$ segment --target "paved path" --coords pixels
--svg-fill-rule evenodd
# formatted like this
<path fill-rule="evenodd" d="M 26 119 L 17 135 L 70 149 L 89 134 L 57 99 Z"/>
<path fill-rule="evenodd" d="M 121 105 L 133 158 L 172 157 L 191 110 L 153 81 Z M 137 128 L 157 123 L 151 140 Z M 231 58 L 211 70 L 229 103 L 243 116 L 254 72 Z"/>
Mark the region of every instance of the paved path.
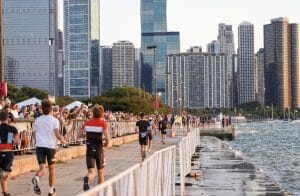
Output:
<path fill-rule="evenodd" d="M 186 178 L 186 183 L 190 184 L 186 188 L 186 195 L 193 196 L 209 195 L 220 196 L 260 196 L 264 195 L 275 196 L 281 196 L 290 195 L 283 190 L 280 185 L 267 176 L 258 169 L 246 158 L 237 153 L 222 141 L 213 137 L 201 137 L 201 143 L 202 149 L 200 153 L 200 161 L 198 157 L 194 159 L 195 166 L 192 168 L 192 172 L 200 173 L 200 179 Z"/>
<path fill-rule="evenodd" d="M 83 178 L 87 173 L 85 162 L 85 157 L 79 157 L 72 160 L 62 163 L 58 163 L 56 166 L 56 185 L 57 195 L 75 195 L 82 191 L 83 182 Z M 141 161 L 140 153 L 140 149 L 138 141 L 129 144 L 125 144 L 120 147 L 114 147 L 111 149 L 105 149 L 105 153 L 107 165 L 105 169 L 105 178 L 108 179 L 136 164 Z M 34 195 L 33 188 L 31 180 L 35 173 L 34 171 L 25 174 L 9 180 L 9 191 L 12 195 L 16 196 L 20 195 L 25 196 L 30 196 Z M 147 156 L 151 155 L 156 151 L 175 144 L 179 142 L 179 138 L 175 139 L 167 138 L 167 142 L 164 146 L 160 141 L 160 137 L 158 135 L 154 137 L 154 143 L 153 147 L 151 151 Z M 42 190 L 42 195 L 47 195 L 49 190 L 48 181 L 48 171 L 46 174 L 40 181 L 40 185 Z M 97 177 L 95 180 L 93 187 L 96 183 Z"/>

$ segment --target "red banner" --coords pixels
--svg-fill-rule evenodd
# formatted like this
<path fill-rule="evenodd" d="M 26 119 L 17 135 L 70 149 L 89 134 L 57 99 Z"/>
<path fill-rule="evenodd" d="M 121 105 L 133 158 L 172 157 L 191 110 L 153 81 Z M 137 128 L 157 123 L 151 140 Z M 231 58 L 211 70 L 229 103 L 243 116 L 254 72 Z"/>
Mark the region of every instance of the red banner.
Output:
<path fill-rule="evenodd" d="M 6 97 L 7 95 L 7 83 L 5 82 L 0 82 L 0 97 Z"/>

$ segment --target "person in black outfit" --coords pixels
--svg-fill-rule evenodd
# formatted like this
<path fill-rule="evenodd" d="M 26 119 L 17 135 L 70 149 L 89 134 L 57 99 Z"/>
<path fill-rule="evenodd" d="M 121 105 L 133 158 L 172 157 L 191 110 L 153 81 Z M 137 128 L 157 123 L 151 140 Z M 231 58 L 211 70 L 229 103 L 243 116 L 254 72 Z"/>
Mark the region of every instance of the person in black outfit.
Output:
<path fill-rule="evenodd" d="M 0 174 L 2 193 L 5 196 L 10 196 L 10 195 L 7 191 L 7 184 L 10 172 L 12 171 L 13 162 L 14 158 L 13 151 L 13 145 L 16 144 L 20 144 L 19 136 L 18 133 L 17 129 L 13 126 L 9 126 L 9 113 L 5 110 L 4 110 L 0 112 L 0 118 L 1 122 L 0 129 Z"/>
<path fill-rule="evenodd" d="M 160 116 L 159 127 L 161 134 L 161 138 L 162 138 L 161 142 L 164 144 L 165 144 L 166 136 L 167 129 L 168 119 L 166 115 L 165 118 L 161 117 Z"/>
<path fill-rule="evenodd" d="M 150 123 L 144 117 L 144 113 L 140 113 L 140 119 L 136 124 L 136 132 L 140 133 L 139 134 L 139 143 L 141 147 L 141 153 L 142 159 L 143 161 L 146 157 L 146 150 L 148 143 L 148 127 L 150 127 Z"/>

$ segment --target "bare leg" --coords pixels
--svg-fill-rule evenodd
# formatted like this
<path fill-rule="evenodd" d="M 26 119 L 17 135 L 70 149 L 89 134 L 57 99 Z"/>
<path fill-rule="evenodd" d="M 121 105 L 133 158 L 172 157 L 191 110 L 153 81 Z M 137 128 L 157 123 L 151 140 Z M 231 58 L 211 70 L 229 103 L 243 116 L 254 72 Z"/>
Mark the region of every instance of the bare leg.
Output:
<path fill-rule="evenodd" d="M 7 193 L 7 183 L 9 176 L 9 174 L 3 171 L 2 173 L 1 184 L 2 192 Z"/>
<path fill-rule="evenodd" d="M 51 164 L 53 165 L 49 165 L 49 185 L 50 187 L 54 187 L 55 185 L 55 164 Z"/>
<path fill-rule="evenodd" d="M 104 168 L 100 169 L 98 169 L 98 184 L 99 184 L 103 183 L 105 179 L 104 178 Z"/>
<path fill-rule="evenodd" d="M 45 174 L 45 169 L 46 165 L 45 164 L 41 164 L 39 165 L 39 169 L 36 173 L 36 176 L 41 177 Z"/>

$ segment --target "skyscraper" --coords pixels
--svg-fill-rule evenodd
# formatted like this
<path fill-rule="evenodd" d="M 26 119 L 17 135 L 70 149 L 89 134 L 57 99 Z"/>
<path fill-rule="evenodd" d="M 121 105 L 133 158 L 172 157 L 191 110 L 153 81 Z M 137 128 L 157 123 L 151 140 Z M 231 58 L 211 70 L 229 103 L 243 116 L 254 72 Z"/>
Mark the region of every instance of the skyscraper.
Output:
<path fill-rule="evenodd" d="M 228 107 L 232 107 L 233 103 L 233 96 L 232 98 L 233 92 L 233 86 L 232 84 L 233 80 L 233 76 L 232 57 L 235 53 L 234 46 L 234 36 L 232 28 L 232 25 L 227 25 L 224 23 L 220 23 L 218 28 L 219 32 L 218 37 L 219 48 L 219 52 L 227 55 L 227 73 L 225 81 L 226 85 L 226 106 Z"/>
<path fill-rule="evenodd" d="M 166 95 L 167 105 L 173 108 L 192 108 L 197 109 L 202 108 L 221 108 L 226 107 L 225 90 L 226 69 L 227 57 L 225 54 L 196 53 L 195 53 L 181 53 L 177 54 L 168 55 L 167 64 L 167 69 L 170 73 L 167 78 L 167 91 Z"/>
<path fill-rule="evenodd" d="M 265 60 L 265 72 L 266 90 L 265 95 L 266 101 L 266 105 L 273 105 L 278 107 L 287 108 L 293 107 L 300 108 L 300 95 L 299 50 L 299 28 L 298 24 L 290 24 L 288 18 L 277 18 L 271 20 L 271 24 L 264 25 L 264 38 Z"/>
<path fill-rule="evenodd" d="M 112 88 L 112 47 L 108 46 L 102 46 L 101 49 L 101 60 L 102 76 L 102 91 L 111 90 Z"/>
<path fill-rule="evenodd" d="M 248 102 L 255 101 L 255 66 L 254 43 L 254 25 L 248 22 L 244 22 L 239 25 L 238 32 L 238 79 L 238 86 L 239 100 L 239 104 L 245 103 Z"/>
<path fill-rule="evenodd" d="M 255 81 L 256 85 L 256 99 L 263 107 L 265 104 L 265 85 L 264 68 L 264 49 L 260 49 L 256 54 L 256 69 L 255 67 L 256 73 Z"/>
<path fill-rule="evenodd" d="M 211 41 L 213 42 L 207 44 L 207 51 L 208 53 L 212 53 L 219 54 L 220 52 L 220 42 L 215 40 Z"/>
<path fill-rule="evenodd" d="M 101 73 L 100 68 L 100 0 L 64 0 L 64 11 L 65 55 L 65 59 L 64 94 L 72 97 L 81 98 L 86 98 L 92 96 L 98 95 L 100 92 L 101 81 L 100 76 Z"/>
<path fill-rule="evenodd" d="M 56 72 L 55 76 L 56 76 L 55 82 L 55 86 L 56 92 L 55 94 L 59 96 L 63 96 L 63 91 L 64 93 L 63 86 L 63 67 L 64 63 L 63 46 L 63 32 L 60 30 L 58 30 L 57 37 L 57 49 L 56 53 L 57 57 L 56 66 Z"/>
<path fill-rule="evenodd" d="M 4 46 L 5 80 L 14 84 L 18 87 L 28 86 L 48 91 L 51 95 L 55 94 L 55 72 L 56 54 L 55 56 L 57 29 L 57 1 L 41 0 L 28 0 L 24 1 L 18 0 L 3 0 L 3 14 Z"/>
<path fill-rule="evenodd" d="M 166 79 L 166 55 L 174 53 L 180 53 L 180 37 L 179 32 L 167 32 L 166 0 L 141 0 L 141 88 L 149 92 L 158 92 L 161 96 L 163 102 L 165 97 Z M 149 49 L 149 46 L 154 46 L 157 48 L 152 47 L 152 49 Z"/>
<path fill-rule="evenodd" d="M 135 84 L 135 50 L 134 46 L 131 42 L 127 41 L 120 41 L 118 42 L 113 44 L 112 51 L 112 86 L 113 88 L 117 87 L 128 86 L 134 86 Z"/>

